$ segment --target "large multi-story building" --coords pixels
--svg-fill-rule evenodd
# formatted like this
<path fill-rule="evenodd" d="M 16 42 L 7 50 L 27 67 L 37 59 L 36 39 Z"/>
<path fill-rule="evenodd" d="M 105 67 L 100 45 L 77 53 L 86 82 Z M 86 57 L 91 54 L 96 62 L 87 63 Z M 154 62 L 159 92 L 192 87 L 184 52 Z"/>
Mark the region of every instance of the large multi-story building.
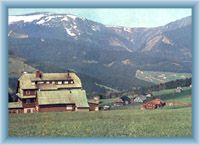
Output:
<path fill-rule="evenodd" d="M 74 72 L 60 73 L 42 73 L 41 71 L 37 71 L 34 73 L 23 73 L 21 77 L 18 80 L 17 90 L 18 102 L 13 102 L 8 105 L 10 114 L 11 113 L 25 113 L 40 112 L 63 111 L 89 111 L 89 107 L 87 99 L 85 90 L 82 87 L 81 81 L 78 76 Z"/>

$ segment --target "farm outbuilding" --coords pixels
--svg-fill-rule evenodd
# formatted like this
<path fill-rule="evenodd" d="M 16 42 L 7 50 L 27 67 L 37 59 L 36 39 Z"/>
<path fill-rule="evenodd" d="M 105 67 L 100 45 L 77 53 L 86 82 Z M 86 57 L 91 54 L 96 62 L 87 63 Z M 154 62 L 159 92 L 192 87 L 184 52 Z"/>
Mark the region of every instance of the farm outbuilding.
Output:
<path fill-rule="evenodd" d="M 143 103 L 143 108 L 148 109 L 156 109 L 160 107 L 162 107 L 166 105 L 166 102 L 163 101 L 159 99 L 155 99 L 153 100 L 152 100 L 144 104 Z"/>
<path fill-rule="evenodd" d="M 89 110 L 92 111 L 99 111 L 99 105 L 100 101 L 99 100 L 99 96 L 95 96 L 93 99 L 88 101 L 89 106 Z"/>
<path fill-rule="evenodd" d="M 146 96 L 142 95 L 139 96 L 134 99 L 134 102 L 141 103 L 142 103 L 146 100 Z"/>
<path fill-rule="evenodd" d="M 148 98 L 152 97 L 152 94 L 147 94 L 146 97 Z"/>
<path fill-rule="evenodd" d="M 183 88 L 181 87 L 177 87 L 176 89 L 176 93 L 181 93 L 183 90 Z"/>
<path fill-rule="evenodd" d="M 21 77 L 19 78 L 18 83 L 17 90 L 18 102 L 16 103 L 14 104 L 22 104 L 17 106 L 19 107 L 15 109 L 13 103 L 9 103 L 8 107 L 10 112 L 11 110 L 17 109 L 24 113 L 41 112 L 64 111 L 89 111 L 89 107 L 87 99 L 85 90 L 82 87 L 81 81 L 78 76 L 74 72 L 60 73 L 43 73 L 39 71 L 34 72 L 36 73 L 23 73 Z"/>
<path fill-rule="evenodd" d="M 123 104 L 128 105 L 126 104 L 131 104 L 131 97 L 129 96 L 123 96 L 120 98 L 123 102 Z"/>
<path fill-rule="evenodd" d="M 91 101 L 88 102 L 89 106 L 89 111 L 99 111 L 99 102 Z"/>
<path fill-rule="evenodd" d="M 9 113 L 18 113 L 16 114 L 20 113 L 23 113 L 23 107 L 21 102 L 10 102 L 8 105 L 9 109 Z"/>

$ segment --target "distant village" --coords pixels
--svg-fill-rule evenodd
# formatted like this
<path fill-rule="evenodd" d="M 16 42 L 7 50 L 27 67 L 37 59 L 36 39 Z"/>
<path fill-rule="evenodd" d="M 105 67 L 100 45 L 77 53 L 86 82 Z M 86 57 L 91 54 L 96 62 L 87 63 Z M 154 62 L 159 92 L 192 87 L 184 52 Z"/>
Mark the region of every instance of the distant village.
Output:
<path fill-rule="evenodd" d="M 92 111 L 107 110 L 118 107 L 122 106 L 138 104 L 142 104 L 142 109 L 155 109 L 166 106 L 166 102 L 158 98 L 155 98 L 151 92 L 152 90 L 156 90 L 159 87 L 164 85 L 169 86 L 170 82 L 158 86 L 154 86 L 149 88 L 140 89 L 128 94 L 129 93 L 122 93 L 114 94 L 115 96 L 113 100 L 110 104 L 103 104 L 102 106 L 100 99 L 102 99 L 101 96 L 95 96 L 91 99 L 88 100 L 86 93 L 82 86 L 81 80 L 75 72 L 69 71 L 65 73 L 44 73 L 40 71 L 33 72 L 35 73 L 30 73 L 24 72 L 18 80 L 16 95 L 17 97 L 17 102 L 9 102 L 8 107 L 9 113 L 23 113 L 46 112 L 81 111 Z M 181 86 L 177 86 L 174 93 L 181 93 L 183 90 Z M 186 86 L 192 87 L 191 82 L 186 80 Z"/>

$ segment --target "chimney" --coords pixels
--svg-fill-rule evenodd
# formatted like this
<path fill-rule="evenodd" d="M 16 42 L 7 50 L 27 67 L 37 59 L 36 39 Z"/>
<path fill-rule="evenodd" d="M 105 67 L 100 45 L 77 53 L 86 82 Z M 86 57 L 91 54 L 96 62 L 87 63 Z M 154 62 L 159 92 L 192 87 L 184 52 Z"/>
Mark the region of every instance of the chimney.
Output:
<path fill-rule="evenodd" d="M 72 81 L 72 79 L 70 75 L 70 71 L 67 71 L 67 80 Z"/>
<path fill-rule="evenodd" d="M 70 73 L 71 72 L 67 71 L 67 78 L 71 78 Z"/>
<path fill-rule="evenodd" d="M 68 69 L 67 73 L 67 77 L 70 77 L 70 73 Z"/>
<path fill-rule="evenodd" d="M 42 78 L 42 74 L 38 69 L 35 73 L 37 79 L 38 78 Z"/>

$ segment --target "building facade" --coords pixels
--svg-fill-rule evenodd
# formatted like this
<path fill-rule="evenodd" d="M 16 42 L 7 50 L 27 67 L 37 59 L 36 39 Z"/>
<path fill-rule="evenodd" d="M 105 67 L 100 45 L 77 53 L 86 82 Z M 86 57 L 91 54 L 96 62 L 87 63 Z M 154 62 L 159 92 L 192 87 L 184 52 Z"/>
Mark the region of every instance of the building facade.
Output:
<path fill-rule="evenodd" d="M 10 114 L 11 113 L 21 113 L 44 112 L 67 111 L 89 111 L 89 107 L 87 99 L 85 90 L 82 87 L 81 81 L 78 76 L 74 72 L 60 73 L 43 73 L 39 71 L 34 72 L 36 73 L 23 73 L 21 77 L 18 80 L 17 90 L 18 102 L 13 102 L 8 105 Z"/>

